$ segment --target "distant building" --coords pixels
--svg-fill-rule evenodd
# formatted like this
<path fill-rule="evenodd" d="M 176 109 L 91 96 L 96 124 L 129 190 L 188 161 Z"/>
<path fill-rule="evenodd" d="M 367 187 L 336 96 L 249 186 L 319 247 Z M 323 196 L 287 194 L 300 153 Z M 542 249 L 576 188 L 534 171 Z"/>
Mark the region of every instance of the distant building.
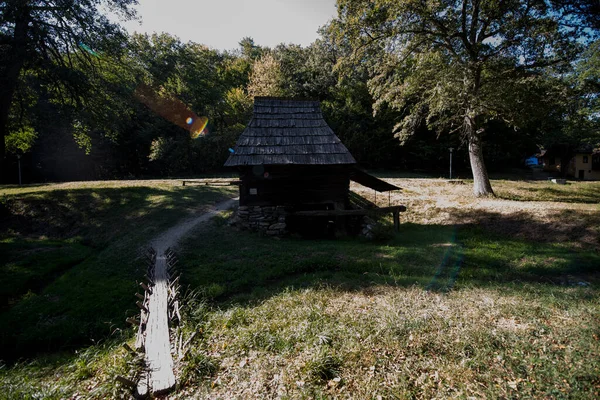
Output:
<path fill-rule="evenodd" d="M 544 150 L 539 154 L 538 158 L 545 171 L 581 180 L 600 180 L 600 150 L 590 145 L 584 145 L 573 150 L 564 145 L 556 145 Z"/>
<path fill-rule="evenodd" d="M 583 146 L 575 150 L 575 155 L 570 159 L 567 170 L 567 175 L 568 175 L 581 180 L 600 180 L 600 150 L 592 148 L 594 146 Z"/>
<path fill-rule="evenodd" d="M 542 167 L 544 171 L 550 172 L 561 173 L 561 158 L 555 148 L 551 148 L 547 150 L 543 150 L 538 157 L 539 163 Z"/>

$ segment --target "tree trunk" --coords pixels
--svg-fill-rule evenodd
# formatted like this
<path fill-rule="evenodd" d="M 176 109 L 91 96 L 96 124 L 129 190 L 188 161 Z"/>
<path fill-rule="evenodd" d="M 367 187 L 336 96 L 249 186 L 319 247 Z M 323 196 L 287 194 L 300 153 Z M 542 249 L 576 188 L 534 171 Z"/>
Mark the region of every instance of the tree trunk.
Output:
<path fill-rule="evenodd" d="M 5 181 L 7 174 L 6 143 L 6 137 L 8 133 L 8 122 L 11 104 L 17 85 L 17 81 L 26 59 L 28 27 L 30 19 L 29 10 L 25 1 L 21 8 L 17 12 L 17 17 L 15 22 L 14 35 L 6 58 L 7 63 L 1 67 L 0 84 L 2 91 L 0 97 L 0 181 Z"/>
<path fill-rule="evenodd" d="M 468 140 L 469 156 L 471 168 L 473 176 L 473 192 L 476 197 L 494 196 L 494 194 L 487 172 L 484 161 L 480 134 L 474 129 L 472 120 L 466 116 L 465 121 L 465 127 Z"/>

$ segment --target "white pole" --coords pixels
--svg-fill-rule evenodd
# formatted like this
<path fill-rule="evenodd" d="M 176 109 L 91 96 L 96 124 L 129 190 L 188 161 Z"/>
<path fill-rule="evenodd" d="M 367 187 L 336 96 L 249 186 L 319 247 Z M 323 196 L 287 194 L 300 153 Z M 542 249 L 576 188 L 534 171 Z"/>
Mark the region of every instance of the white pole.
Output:
<path fill-rule="evenodd" d="M 22 183 L 21 174 L 21 167 L 20 160 L 21 156 L 19 155 L 17 155 L 18 163 L 18 171 L 19 185 L 20 187 Z"/>
<path fill-rule="evenodd" d="M 449 179 L 452 179 L 452 160 L 453 148 L 451 148 L 453 147 L 449 148 L 450 154 L 450 166 Z"/>

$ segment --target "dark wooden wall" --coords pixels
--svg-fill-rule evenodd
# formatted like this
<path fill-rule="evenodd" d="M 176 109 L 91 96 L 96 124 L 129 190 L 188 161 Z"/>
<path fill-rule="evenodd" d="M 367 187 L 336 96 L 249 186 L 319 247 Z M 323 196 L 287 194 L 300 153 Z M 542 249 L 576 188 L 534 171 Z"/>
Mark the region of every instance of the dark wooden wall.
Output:
<path fill-rule="evenodd" d="M 240 186 L 240 206 L 293 206 L 300 209 L 302 205 L 308 206 L 329 205 L 344 205 L 348 202 L 350 167 L 345 165 L 335 165 L 331 166 L 271 166 L 245 167 L 240 169 L 240 178 L 242 182 Z M 256 189 L 256 194 L 250 194 L 252 189 Z"/>

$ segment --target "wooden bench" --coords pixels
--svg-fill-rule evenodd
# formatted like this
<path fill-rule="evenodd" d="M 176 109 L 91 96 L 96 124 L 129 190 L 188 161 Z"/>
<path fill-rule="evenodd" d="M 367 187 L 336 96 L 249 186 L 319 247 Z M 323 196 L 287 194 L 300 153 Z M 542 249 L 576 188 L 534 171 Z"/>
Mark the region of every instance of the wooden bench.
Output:
<path fill-rule="evenodd" d="M 182 185 L 186 187 L 186 184 L 194 184 L 204 186 L 223 186 L 240 185 L 242 181 L 238 180 L 182 180 Z"/>

